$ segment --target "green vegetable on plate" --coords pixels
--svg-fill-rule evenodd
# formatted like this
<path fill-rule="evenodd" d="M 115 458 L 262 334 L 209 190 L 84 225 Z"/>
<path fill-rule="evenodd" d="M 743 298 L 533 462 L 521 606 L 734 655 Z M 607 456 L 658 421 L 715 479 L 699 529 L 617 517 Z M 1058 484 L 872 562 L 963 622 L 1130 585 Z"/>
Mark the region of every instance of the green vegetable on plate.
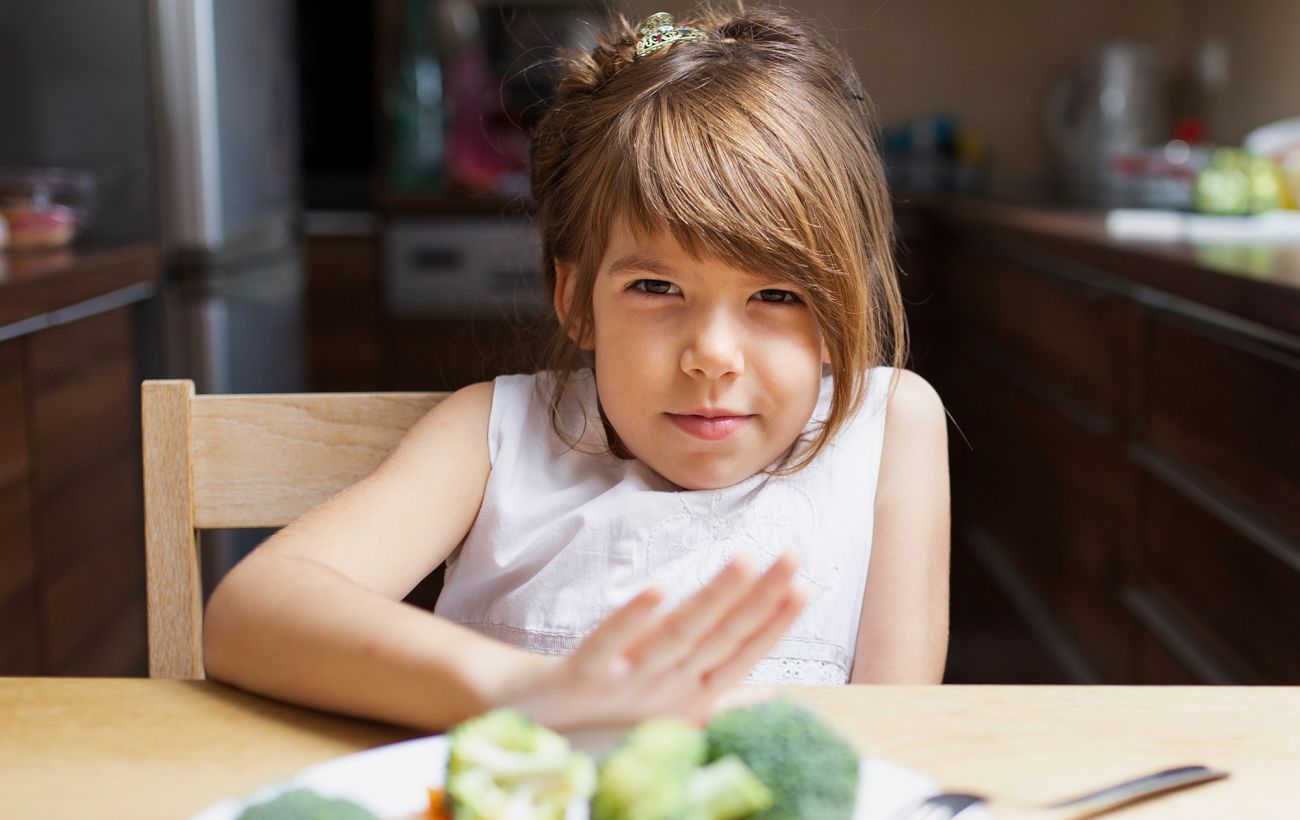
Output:
<path fill-rule="evenodd" d="M 310 790 L 298 788 L 287 791 L 268 801 L 251 806 L 239 814 L 239 820 L 378 820 L 372 813 L 357 804 L 341 799 L 326 798 Z"/>
<path fill-rule="evenodd" d="M 707 727 L 708 759 L 714 760 L 733 755 L 740 758 L 774 794 L 775 800 L 772 806 L 753 815 L 752 820 L 848 820 L 853 817 L 860 773 L 859 756 L 852 746 L 811 712 L 791 701 L 782 699 L 747 708 L 728 711 L 714 718 Z"/>
<path fill-rule="evenodd" d="M 684 721 L 673 718 L 660 718 L 644 722 L 632 730 L 621 745 L 607 756 L 600 765 L 597 787 L 591 802 L 591 820 L 739 820 L 771 806 L 773 794 L 737 756 L 728 755 L 707 763 L 707 740 L 703 731 Z"/>
<path fill-rule="evenodd" d="M 446 792 L 452 815 L 458 820 L 506 820 L 511 817 L 531 820 L 561 820 L 571 799 L 590 797 L 595 784 L 595 765 L 589 756 L 572 750 L 566 738 L 515 711 L 497 710 L 461 723 L 450 731 L 451 742 L 447 769 Z"/>

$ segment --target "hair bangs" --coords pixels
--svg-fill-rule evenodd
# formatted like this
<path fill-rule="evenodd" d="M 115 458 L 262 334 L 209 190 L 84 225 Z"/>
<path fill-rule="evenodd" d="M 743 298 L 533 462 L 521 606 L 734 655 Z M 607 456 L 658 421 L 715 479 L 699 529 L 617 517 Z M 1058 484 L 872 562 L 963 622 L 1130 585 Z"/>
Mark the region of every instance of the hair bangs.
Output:
<path fill-rule="evenodd" d="M 719 258 L 735 268 L 793 280 L 808 289 L 820 291 L 831 259 L 840 258 L 831 248 L 823 248 L 815 194 L 808 184 L 809 174 L 767 134 L 759 111 L 747 110 L 762 103 L 730 95 L 710 94 L 707 86 L 678 93 L 667 91 L 626 112 L 617 133 L 618 154 L 640 158 L 617 166 L 611 190 L 617 205 L 612 211 L 635 233 L 643 237 L 665 230 L 693 256 Z"/>

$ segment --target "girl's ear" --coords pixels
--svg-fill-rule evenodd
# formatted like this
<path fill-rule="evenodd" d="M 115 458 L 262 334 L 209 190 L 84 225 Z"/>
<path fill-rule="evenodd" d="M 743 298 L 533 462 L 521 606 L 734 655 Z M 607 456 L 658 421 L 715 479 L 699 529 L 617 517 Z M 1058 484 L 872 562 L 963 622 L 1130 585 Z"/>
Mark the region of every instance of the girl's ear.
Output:
<path fill-rule="evenodd" d="M 573 295 L 576 286 L 577 274 L 576 265 L 572 262 L 555 259 L 554 263 L 556 275 L 556 280 L 553 297 L 553 303 L 558 321 L 563 325 L 571 312 Z M 569 329 L 569 337 L 583 349 L 589 350 L 594 348 L 589 339 L 590 334 L 582 326 L 580 317 Z"/>

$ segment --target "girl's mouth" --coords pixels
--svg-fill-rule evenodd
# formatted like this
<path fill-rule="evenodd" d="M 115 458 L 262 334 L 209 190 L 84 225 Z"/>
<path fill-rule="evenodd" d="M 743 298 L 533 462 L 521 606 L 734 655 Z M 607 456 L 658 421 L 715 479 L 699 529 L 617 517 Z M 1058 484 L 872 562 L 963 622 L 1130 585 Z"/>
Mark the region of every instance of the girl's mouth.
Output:
<path fill-rule="evenodd" d="M 732 436 L 750 422 L 752 415 L 728 415 L 708 416 L 692 414 L 680 414 L 668 413 L 669 418 L 683 431 L 697 438 L 708 441 L 719 441 Z"/>

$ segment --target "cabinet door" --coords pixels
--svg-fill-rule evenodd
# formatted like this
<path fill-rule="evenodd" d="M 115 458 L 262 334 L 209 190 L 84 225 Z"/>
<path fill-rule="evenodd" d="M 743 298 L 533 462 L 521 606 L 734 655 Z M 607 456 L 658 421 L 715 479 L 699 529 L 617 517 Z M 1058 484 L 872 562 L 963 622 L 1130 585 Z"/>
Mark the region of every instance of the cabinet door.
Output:
<path fill-rule="evenodd" d="M 30 528 L 30 508 L 28 482 L 29 466 L 21 340 L 0 343 L 0 675 L 34 675 L 39 673 L 34 574 L 34 559 Z"/>
<path fill-rule="evenodd" d="M 1135 452 L 1145 471 L 1146 526 L 1135 583 L 1140 591 L 1163 610 L 1166 647 L 1176 654 L 1181 646 L 1192 666 L 1218 672 L 1211 678 L 1250 684 L 1300 684 L 1300 657 L 1293 646 L 1300 629 L 1300 426 L 1300 357 L 1237 333 L 1179 316 L 1156 313 L 1149 320 L 1147 423 Z"/>
<path fill-rule="evenodd" d="M 373 236 L 308 237 L 304 246 L 304 264 L 307 280 L 307 324 L 309 383 L 312 390 L 323 391 L 375 390 L 383 388 L 383 360 L 377 239 Z"/>
<path fill-rule="evenodd" d="M 943 285 L 946 310 L 951 317 L 942 389 L 959 434 L 952 435 L 954 533 L 973 529 L 1003 553 L 1023 582 L 1021 589 L 1007 589 L 1008 596 L 1024 601 L 1026 588 L 1040 606 L 1026 607 L 1026 617 L 1053 641 L 1057 652 L 1081 681 L 1128 682 L 1133 676 L 1132 623 L 1119 597 L 1136 532 L 1136 473 L 1126 454 L 1138 314 L 1127 298 L 987 254 L 962 252 L 955 254 Z"/>
<path fill-rule="evenodd" d="M 26 338 L 30 394 L 33 495 L 33 530 L 40 583 L 37 591 L 42 640 L 43 671 L 53 674 L 143 674 L 145 665 L 143 524 L 139 436 L 138 385 L 132 364 L 130 310 L 123 308 L 36 333 Z M 88 665 L 87 658 L 101 659 Z"/>

